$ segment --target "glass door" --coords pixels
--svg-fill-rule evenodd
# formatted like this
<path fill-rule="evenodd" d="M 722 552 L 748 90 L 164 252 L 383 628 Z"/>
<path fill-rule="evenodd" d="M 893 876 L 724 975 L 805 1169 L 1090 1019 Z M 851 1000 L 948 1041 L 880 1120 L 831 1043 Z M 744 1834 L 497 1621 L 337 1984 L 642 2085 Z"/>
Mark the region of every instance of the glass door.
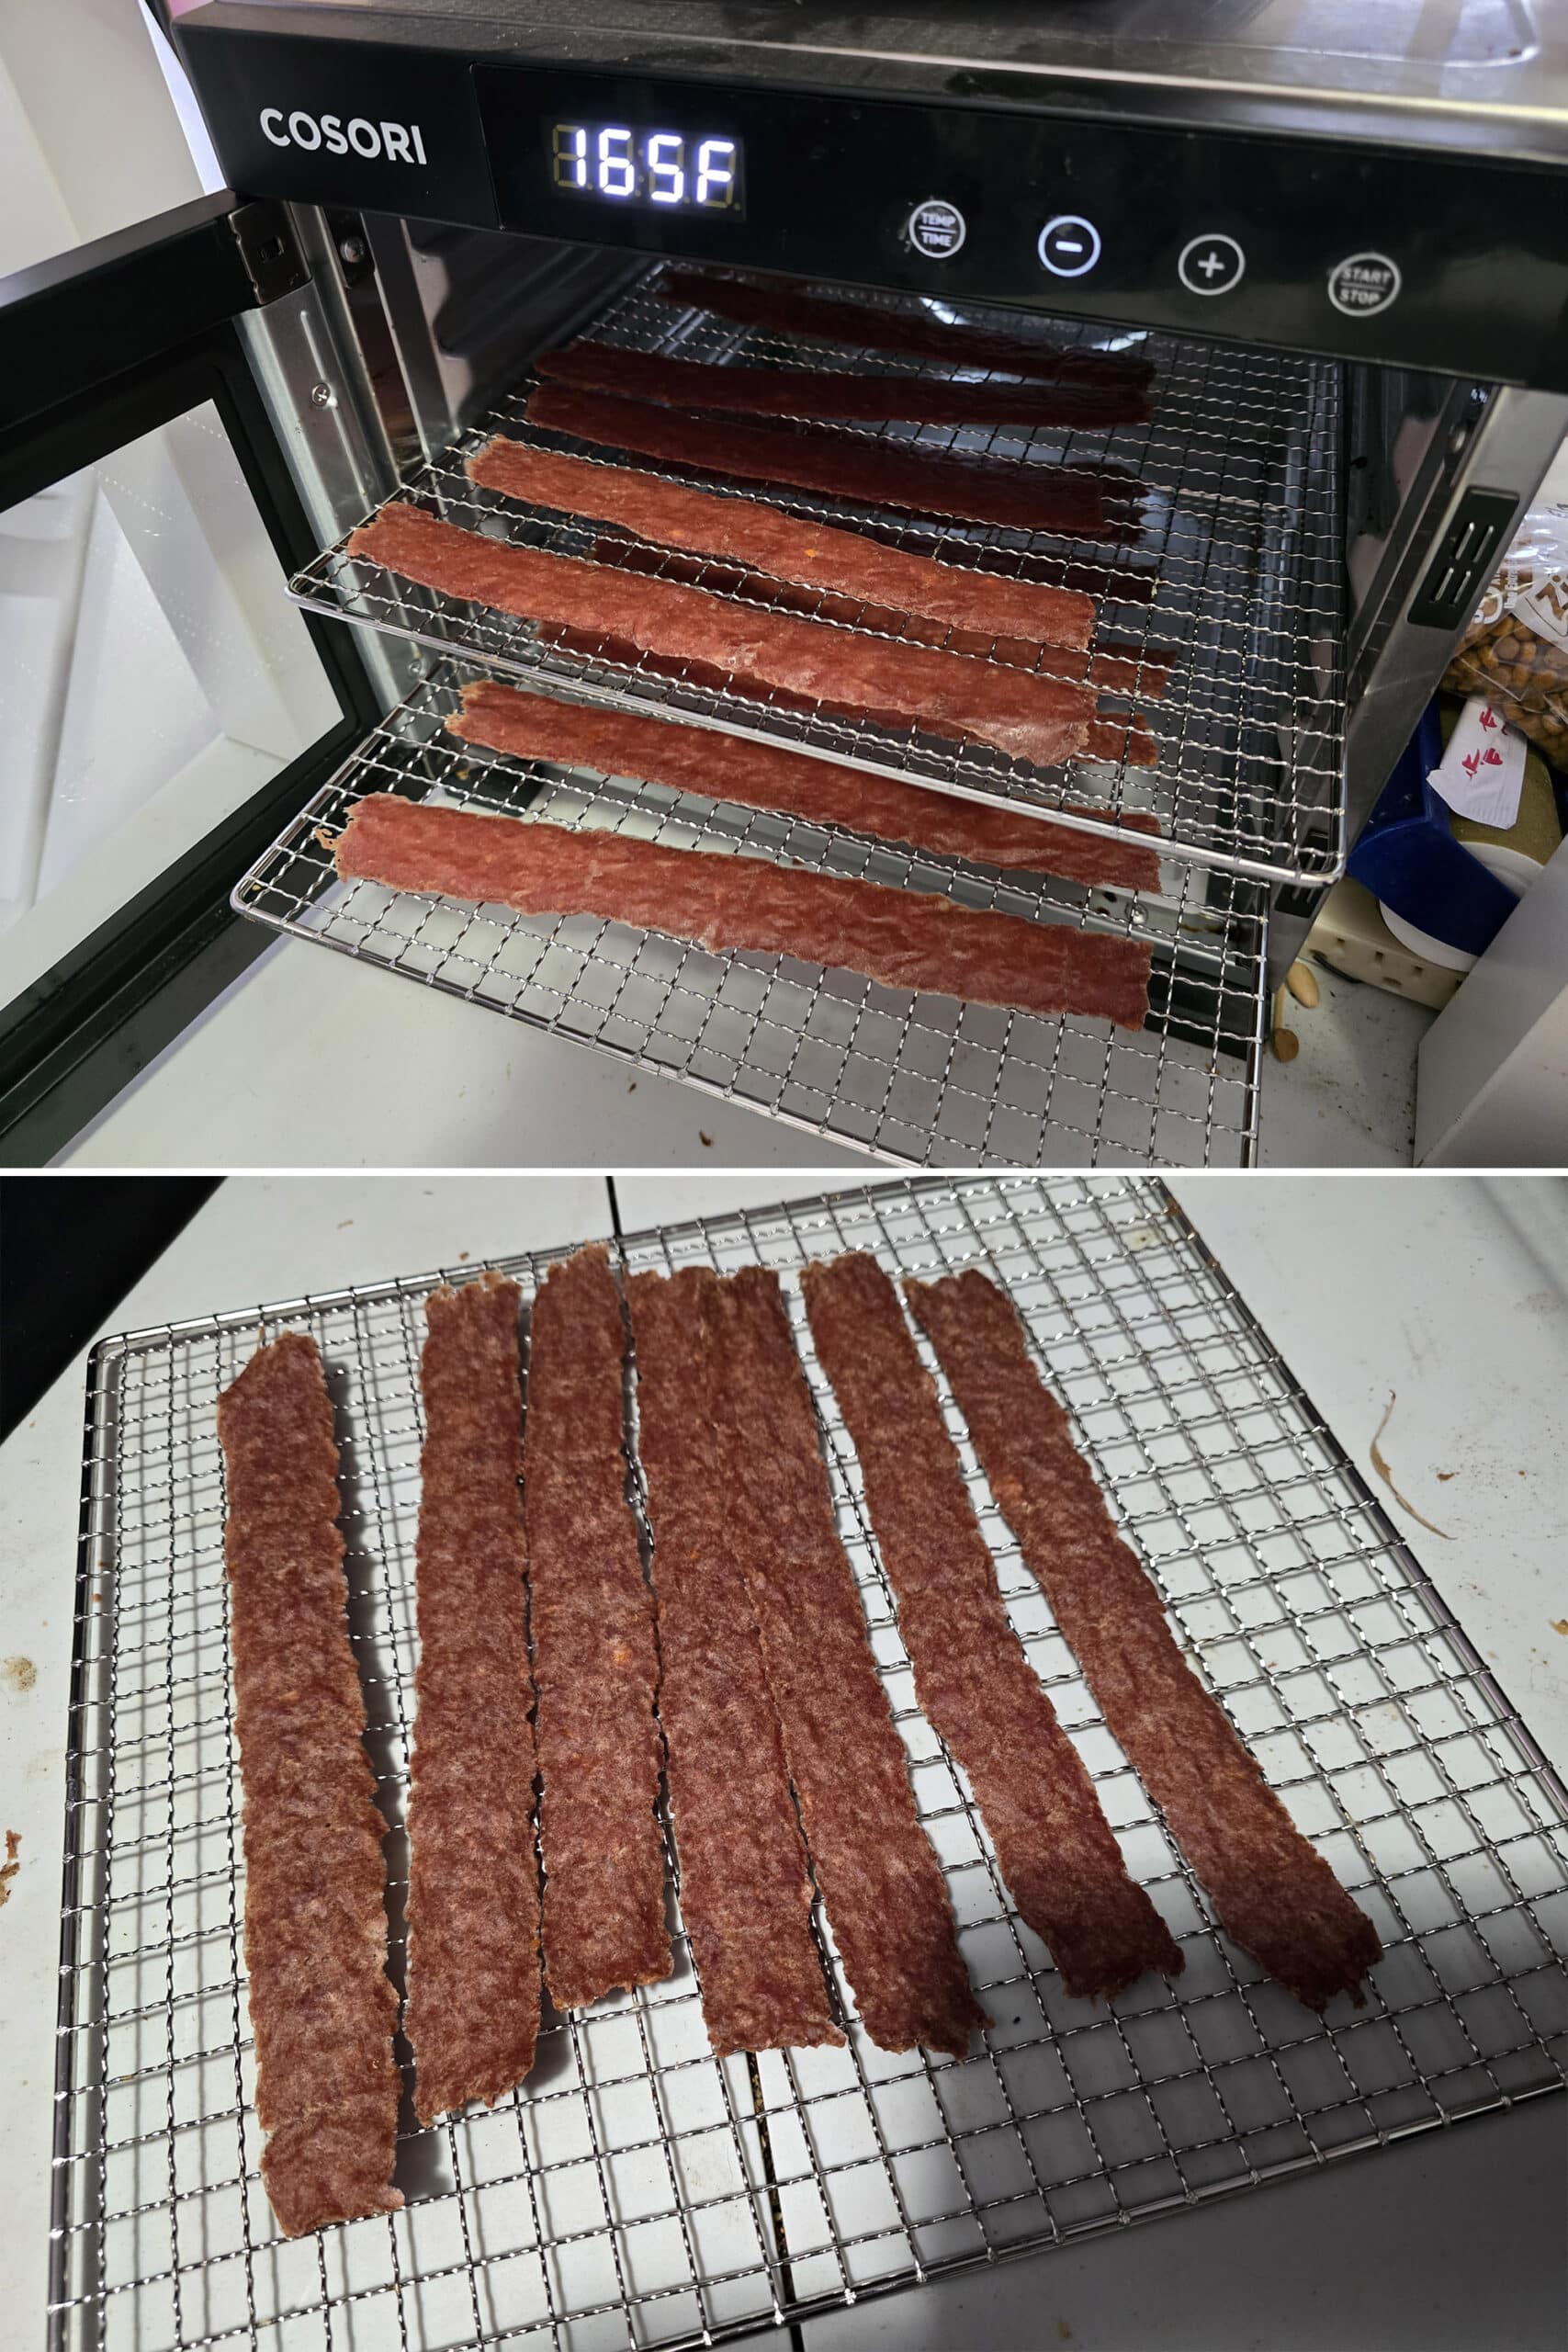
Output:
<path fill-rule="evenodd" d="M 0 280 L 0 343 L 13 361 L 0 371 L 0 726 L 7 778 L 0 801 L 0 1159 L 39 1165 L 71 1136 L 265 944 L 230 914 L 227 894 L 249 862 L 379 715 L 379 698 L 349 633 L 329 630 L 288 603 L 287 576 L 314 552 L 314 538 L 236 322 L 309 283 L 286 212 L 213 194 Z"/>

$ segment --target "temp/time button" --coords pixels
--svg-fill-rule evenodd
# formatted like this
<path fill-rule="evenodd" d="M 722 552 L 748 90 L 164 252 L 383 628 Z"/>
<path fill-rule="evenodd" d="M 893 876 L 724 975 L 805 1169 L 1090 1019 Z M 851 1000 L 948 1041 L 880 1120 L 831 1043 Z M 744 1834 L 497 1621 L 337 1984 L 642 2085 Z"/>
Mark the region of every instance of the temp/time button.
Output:
<path fill-rule="evenodd" d="M 908 220 L 906 233 L 915 249 L 929 258 L 942 259 L 956 254 L 964 243 L 966 232 L 965 218 L 957 207 L 944 199 L 930 198 L 915 207 Z"/>
<path fill-rule="evenodd" d="M 1401 290 L 1402 279 L 1398 267 L 1389 257 L 1374 252 L 1362 252 L 1345 258 L 1330 271 L 1327 280 L 1328 298 L 1337 311 L 1349 317 L 1375 316 L 1392 305 Z"/>

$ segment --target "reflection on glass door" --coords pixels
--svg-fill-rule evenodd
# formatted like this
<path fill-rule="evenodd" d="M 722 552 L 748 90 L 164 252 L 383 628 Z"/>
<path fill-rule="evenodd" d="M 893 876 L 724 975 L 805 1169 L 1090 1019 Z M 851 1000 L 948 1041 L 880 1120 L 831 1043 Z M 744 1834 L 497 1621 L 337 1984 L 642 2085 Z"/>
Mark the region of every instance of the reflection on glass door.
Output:
<path fill-rule="evenodd" d="M 278 562 L 216 411 L 204 404 L 0 515 L 0 740 L 6 744 L 7 786 L 0 799 L 0 1003 L 9 1000 L 322 735 L 339 707 L 299 614 L 288 602 Z"/>

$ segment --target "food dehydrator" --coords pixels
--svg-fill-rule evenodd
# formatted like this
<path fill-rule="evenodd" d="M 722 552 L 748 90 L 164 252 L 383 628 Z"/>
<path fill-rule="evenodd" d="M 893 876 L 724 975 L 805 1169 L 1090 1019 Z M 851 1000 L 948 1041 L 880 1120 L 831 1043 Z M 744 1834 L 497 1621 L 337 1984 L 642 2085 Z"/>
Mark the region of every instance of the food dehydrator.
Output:
<path fill-rule="evenodd" d="M 1254 1148 L 1265 1011 L 1568 424 L 1568 50 L 1544 9 L 1508 0 L 1435 33 L 1418 6 L 1157 8 L 1137 0 L 903 13 L 764 5 L 289 5 L 214 0 L 175 18 L 175 40 L 234 198 L 135 257 L 143 300 L 108 301 L 70 263 L 29 292 L 57 396 L 103 401 L 105 316 L 135 345 L 158 341 L 158 304 L 196 300 L 176 256 L 199 236 L 209 313 L 231 312 L 289 526 L 274 529 L 296 599 L 344 672 L 347 731 L 231 854 L 231 906 L 243 916 L 908 1164 L 1247 1161 Z M 731 602 L 800 611 L 801 591 L 476 488 L 465 464 L 491 434 L 712 486 L 711 473 L 587 445 L 528 417 L 536 356 L 583 335 L 627 352 L 775 370 L 936 371 L 940 360 L 886 349 L 889 315 L 931 336 L 998 327 L 1056 355 L 1122 354 L 1153 365 L 1152 413 L 1142 423 L 1046 427 L 845 423 L 818 426 L 861 449 L 954 447 L 1028 489 L 1032 467 L 1089 468 L 1108 484 L 1105 538 L 962 523 L 735 479 L 720 488 L 976 571 L 1092 589 L 1117 712 L 1153 737 L 1152 764 L 1105 757 L 1053 769 L 575 639 L 423 588 L 347 550 L 352 531 L 391 492 L 470 528 L 605 566 L 682 577 Z M 1147 942 L 1155 973 L 1143 1032 L 915 996 L 833 971 L 573 916 L 558 922 L 337 880 L 331 842 L 357 798 L 381 790 L 813 867 Z M 709 727 L 769 741 L 1110 836 L 1153 815 L 1164 836 L 1157 891 L 1103 889 L 975 865 L 725 800 L 567 767 L 475 752 L 443 726 L 475 674 Z M 701 275 L 733 288 L 809 288 L 839 306 L 831 336 L 786 333 L 701 300 Z M 51 423 L 33 385 L 12 392 L 6 471 L 36 483 Z M 898 621 L 827 598 L 805 605 L 832 628 L 884 634 Z"/>

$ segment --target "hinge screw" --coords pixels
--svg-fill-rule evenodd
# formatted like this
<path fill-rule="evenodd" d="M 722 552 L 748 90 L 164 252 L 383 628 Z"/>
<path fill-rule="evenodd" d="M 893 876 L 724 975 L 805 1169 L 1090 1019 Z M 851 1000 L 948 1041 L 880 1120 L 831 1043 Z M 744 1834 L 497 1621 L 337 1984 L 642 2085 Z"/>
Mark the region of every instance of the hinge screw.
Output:
<path fill-rule="evenodd" d="M 318 382 L 311 387 L 310 397 L 312 404 L 319 408 L 324 409 L 335 404 L 335 396 L 330 385 L 324 382 Z"/>
<path fill-rule="evenodd" d="M 339 254 L 344 265 L 355 268 L 367 259 L 367 250 L 365 241 L 357 236 L 351 235 L 341 239 L 338 247 Z"/>

